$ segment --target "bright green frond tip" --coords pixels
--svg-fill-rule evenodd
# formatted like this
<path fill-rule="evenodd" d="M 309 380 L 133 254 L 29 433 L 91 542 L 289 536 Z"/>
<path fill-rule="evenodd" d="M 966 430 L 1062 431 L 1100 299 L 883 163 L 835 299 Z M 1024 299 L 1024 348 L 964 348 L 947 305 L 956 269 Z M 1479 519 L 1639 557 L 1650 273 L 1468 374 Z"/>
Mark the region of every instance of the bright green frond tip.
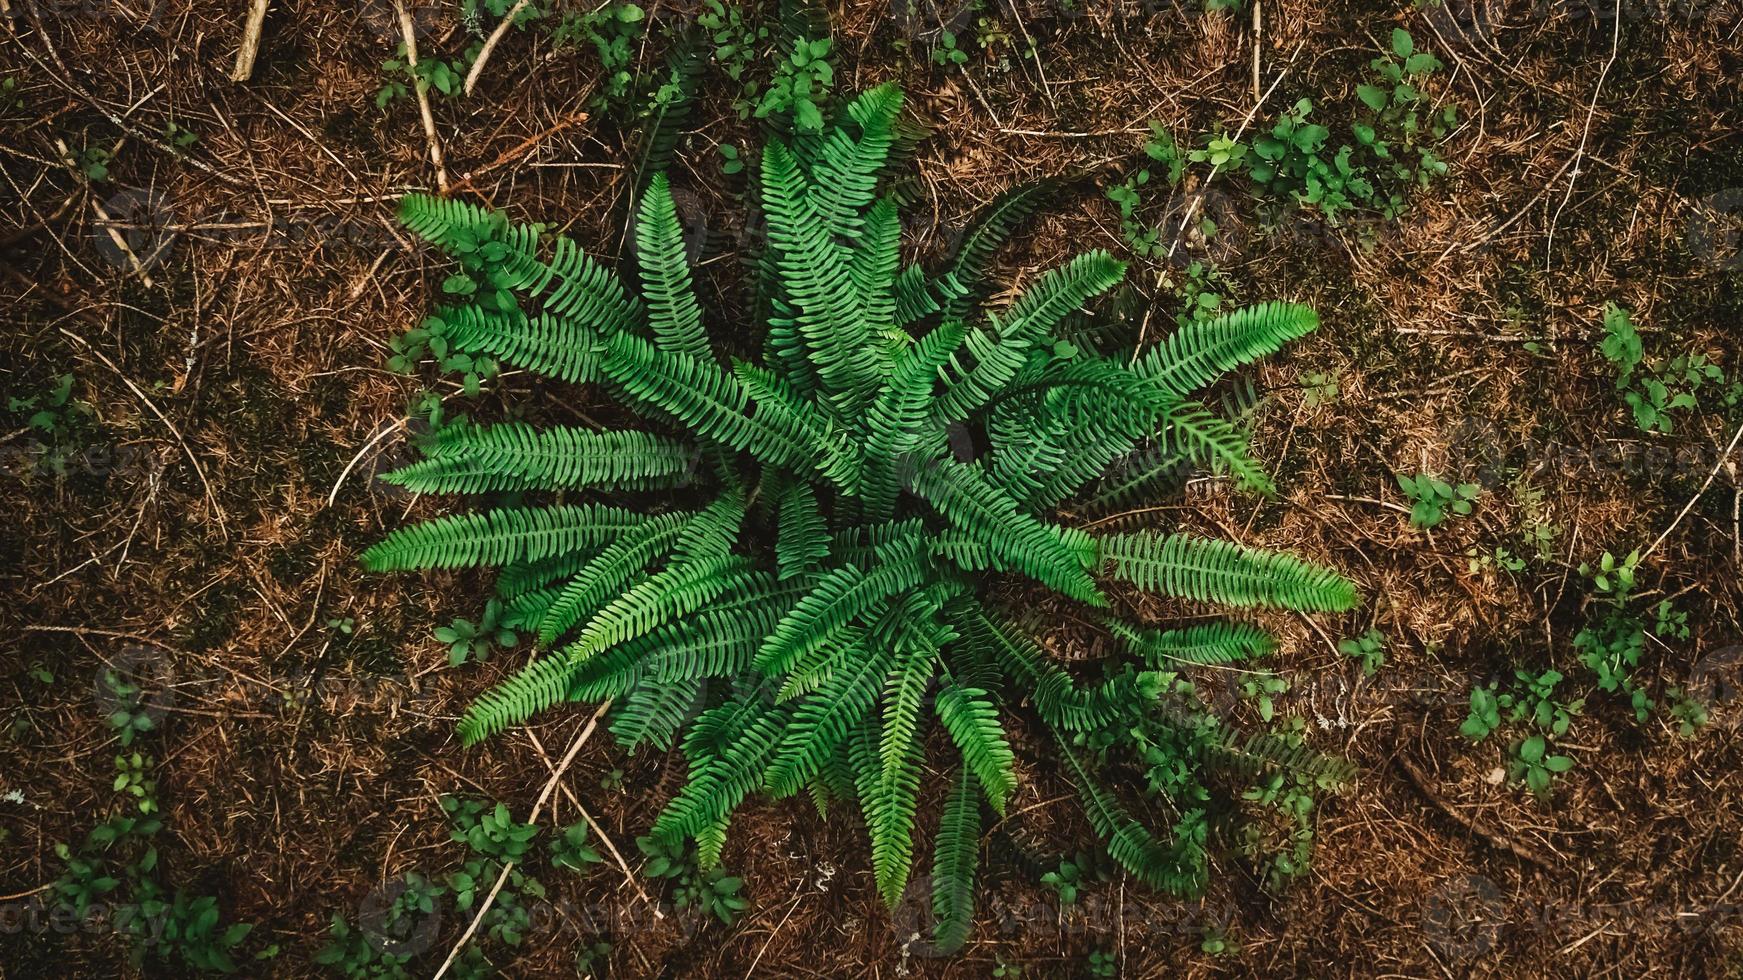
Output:
<path fill-rule="evenodd" d="M 1182 775 L 1166 806 L 1137 808 L 1121 800 L 1144 781 L 1097 779 L 1098 758 L 1131 742 L 1119 734 L 1170 699 L 1190 701 L 1168 721 L 1184 747 L 1207 730 L 1190 685 L 1164 691 L 1158 678 L 1269 654 L 1276 643 L 1253 625 L 1219 622 L 1138 628 L 1110 607 L 1133 588 L 1201 603 L 1339 613 L 1358 602 L 1353 583 L 1304 559 L 1176 533 L 1095 534 L 1061 520 L 1086 485 L 1145 485 L 1158 451 L 1253 487 L 1269 488 L 1243 429 L 1194 398 L 1208 384 L 1314 330 L 1319 319 L 1307 306 L 1271 302 L 1184 327 L 1148 350 L 1099 352 L 1064 338 L 1101 335 L 1101 300 L 1126 278 L 1124 264 L 1096 250 L 1031 276 L 1012 293 L 993 280 L 1001 248 L 1063 183 L 1029 184 L 996 199 L 935 268 L 902 255 L 900 204 L 889 177 L 913 149 L 900 90 L 888 85 L 845 103 L 821 132 L 761 149 L 749 226 L 768 229 L 752 260 L 756 301 L 750 313 L 704 287 L 666 175 L 651 175 L 634 203 L 629 263 L 594 261 L 575 242 L 460 201 L 412 195 L 400 207 L 404 226 L 458 263 L 445 292 L 465 298 L 425 322 L 447 353 L 486 358 L 583 388 L 556 397 L 588 412 L 530 409 L 524 421 L 446 427 L 422 441 L 424 457 L 383 478 L 416 493 L 495 494 L 490 507 L 399 528 L 361 556 L 371 571 L 498 567 L 502 625 L 532 638 L 539 654 L 469 706 L 458 733 L 470 745 L 572 701 L 612 701 L 611 730 L 623 746 L 681 749 L 690 775 L 650 829 L 670 845 L 689 837 L 707 864 L 722 856 L 734 810 L 753 795 L 809 794 L 818 806 L 857 805 L 865 822 L 878 894 L 892 906 L 904 898 L 922 827 L 927 828 L 938 948 L 959 948 L 971 934 L 983 812 L 1015 812 L 1024 766 L 1014 750 L 1038 724 L 1062 740 L 1044 770 L 1070 778 L 1113 860 L 1153 887 L 1191 891 L 1205 879 L 1207 794 L 1191 767 L 1239 758 L 1270 767 L 1295 761 L 1217 730 L 1203 749 L 1178 748 Z M 1123 650 L 1103 680 L 1085 684 L 1020 629 L 996 596 L 1014 597 L 1025 611 L 1077 605 L 1074 622 L 1102 621 Z M 1158 832 L 1132 815 L 1167 811 L 1179 822 Z M 928 772 L 954 772 L 947 795 L 925 789 Z M 629 415 L 637 425 L 604 430 L 590 421 Z M 760 335 L 759 357 L 744 358 L 746 330 Z M 711 338 L 732 338 L 737 358 L 725 356 Z M 919 803 L 946 796 L 936 817 Z"/>

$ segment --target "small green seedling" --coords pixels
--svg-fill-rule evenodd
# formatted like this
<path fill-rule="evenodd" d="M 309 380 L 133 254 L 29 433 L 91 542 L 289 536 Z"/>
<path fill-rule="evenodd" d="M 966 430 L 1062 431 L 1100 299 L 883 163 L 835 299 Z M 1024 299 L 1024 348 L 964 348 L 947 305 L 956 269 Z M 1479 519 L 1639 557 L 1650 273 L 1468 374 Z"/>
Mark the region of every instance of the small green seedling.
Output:
<path fill-rule="evenodd" d="M 117 773 L 111 788 L 134 799 L 139 812 L 143 815 L 150 815 L 158 810 L 155 796 L 156 782 L 148 773 L 153 761 L 149 757 L 135 751 L 129 755 L 117 755 L 114 762 Z"/>
<path fill-rule="evenodd" d="M 163 139 L 176 154 L 185 154 L 199 139 L 198 134 L 186 129 L 172 121 L 167 123 L 163 133 Z"/>
<path fill-rule="evenodd" d="M 1240 692 L 1243 699 L 1254 701 L 1261 718 L 1265 722 L 1271 722 L 1275 716 L 1275 697 L 1288 691 L 1290 686 L 1287 680 L 1268 671 L 1260 671 L 1250 675 L 1241 683 Z"/>
<path fill-rule="evenodd" d="M 753 114 L 758 119 L 790 114 L 797 129 L 803 132 L 820 132 L 826 124 L 821 107 L 834 83 L 834 70 L 829 58 L 833 50 L 833 42 L 827 38 L 812 40 L 801 38 L 796 40 L 789 56 L 778 63 L 774 77 Z"/>
<path fill-rule="evenodd" d="M 1054 890 L 1062 906 L 1071 906 L 1077 903 L 1082 889 L 1089 884 L 1110 880 L 1110 874 L 1104 862 L 1093 852 L 1078 851 L 1073 857 L 1062 860 L 1056 870 L 1043 873 L 1041 882 Z"/>
<path fill-rule="evenodd" d="M 728 143 L 720 143 L 717 148 L 722 160 L 722 173 L 729 176 L 743 172 L 745 168 L 745 163 L 740 150 L 736 145 Z"/>
<path fill-rule="evenodd" d="M 638 837 L 636 843 L 647 859 L 642 868 L 643 876 L 672 882 L 673 905 L 679 909 L 694 908 L 713 915 L 729 927 L 750 904 L 742 895 L 743 879 L 728 875 L 718 865 L 703 872 L 699 869 L 695 855 L 682 846 L 674 848 L 652 837 Z"/>
<path fill-rule="evenodd" d="M 550 842 L 553 866 L 563 868 L 582 873 L 591 865 L 601 863 L 603 858 L 596 850 L 587 845 L 589 827 L 584 821 L 565 828 L 561 834 Z"/>
<path fill-rule="evenodd" d="M 1212 926 L 1205 926 L 1201 935 L 1200 949 L 1203 953 L 1213 956 L 1231 955 L 1239 950 L 1239 946 L 1225 930 Z"/>
<path fill-rule="evenodd" d="M 1384 636 L 1378 629 L 1370 629 L 1361 636 L 1342 640 L 1338 646 L 1340 652 L 1356 660 L 1361 664 L 1364 675 L 1371 676 L 1385 663 L 1385 652 L 1386 644 Z"/>
<path fill-rule="evenodd" d="M 532 840 L 538 833 L 537 825 L 517 823 L 512 817 L 505 804 L 498 802 L 491 808 L 480 802 L 444 795 L 440 803 L 456 824 L 450 838 L 467 843 L 478 854 L 502 861 L 520 861 L 530 849 Z"/>
<path fill-rule="evenodd" d="M 933 63 L 940 66 L 959 65 L 965 64 L 969 59 L 968 52 L 959 47 L 956 34 L 948 30 L 941 30 L 932 52 Z"/>
<path fill-rule="evenodd" d="M 112 670 L 105 669 L 101 676 L 101 682 L 115 706 L 107 716 L 107 723 L 118 734 L 121 746 L 130 746 L 138 735 L 155 729 L 155 722 L 148 712 L 141 687 Z"/>
<path fill-rule="evenodd" d="M 1315 371 L 1304 374 L 1301 379 L 1303 391 L 1303 405 L 1308 408 L 1315 408 L 1333 404 L 1339 398 L 1341 391 L 1341 382 L 1338 373 L 1330 371 Z"/>
<path fill-rule="evenodd" d="M 1710 713 L 1707 705 L 1687 695 L 1681 687 L 1672 685 L 1666 688 L 1665 693 L 1669 706 L 1669 714 L 1677 723 L 1680 734 L 1686 738 L 1694 738 L 1710 721 Z"/>
<path fill-rule="evenodd" d="M 1412 504 L 1410 519 L 1413 526 L 1424 529 L 1432 529 L 1445 521 L 1449 513 L 1465 516 L 1472 513 L 1475 502 L 1483 492 L 1478 484 L 1466 483 L 1455 486 L 1427 473 L 1412 477 L 1398 473 L 1396 478 L 1405 496 Z"/>
<path fill-rule="evenodd" d="M 1569 756 L 1549 753 L 1547 739 L 1541 735 L 1532 735 L 1522 740 L 1516 747 L 1510 766 L 1515 779 L 1522 779 L 1535 795 L 1544 800 L 1548 800 L 1553 776 L 1570 771 L 1574 762 Z"/>
<path fill-rule="evenodd" d="M 448 626 L 436 628 L 433 632 L 435 639 L 449 646 L 449 665 L 457 667 L 469 661 L 482 662 L 488 660 L 493 645 L 505 648 L 514 646 L 518 641 L 517 634 L 501 625 L 502 607 L 499 600 L 492 599 L 487 602 L 482 616 L 477 623 L 463 618 L 456 618 Z"/>

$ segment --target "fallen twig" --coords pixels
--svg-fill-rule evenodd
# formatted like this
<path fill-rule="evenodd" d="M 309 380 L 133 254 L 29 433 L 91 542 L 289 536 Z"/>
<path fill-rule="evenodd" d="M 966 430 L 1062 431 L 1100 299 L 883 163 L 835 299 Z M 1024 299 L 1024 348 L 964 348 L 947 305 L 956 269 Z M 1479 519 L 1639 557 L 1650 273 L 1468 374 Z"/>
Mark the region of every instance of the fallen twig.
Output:
<path fill-rule="evenodd" d="M 1698 491 L 1691 498 L 1669 527 L 1642 553 L 1642 560 L 1657 550 L 1693 509 L 1701 498 L 1711 487 L 1721 470 L 1725 468 L 1732 454 L 1743 440 L 1743 427 L 1740 427 Z"/>
<path fill-rule="evenodd" d="M 527 823 L 536 822 L 541 812 L 555 790 L 560 780 L 596 728 L 600 719 L 613 703 L 607 699 L 599 707 L 573 741 L 561 761 L 545 784 L 528 817 Z M 487 912 L 504 886 L 516 862 L 506 861 L 491 889 L 480 903 L 467 928 L 455 943 L 431 980 L 441 980 L 455 961 L 466 944 L 476 932 Z"/>
<path fill-rule="evenodd" d="M 1462 827 L 1497 849 L 1503 850 L 1532 865 L 1546 871 L 1554 871 L 1553 867 L 1547 861 L 1517 842 L 1490 829 L 1485 825 L 1459 812 L 1442 799 L 1424 774 L 1411 762 L 1400 754 L 1395 760 L 1419 793 L 1440 811 Z"/>
<path fill-rule="evenodd" d="M 519 15 L 528 5 L 531 0 L 517 0 L 516 4 L 508 11 L 484 43 L 464 81 L 463 90 L 469 97 L 473 92 L 474 88 L 494 50 L 514 24 Z"/>
<path fill-rule="evenodd" d="M 1565 195 L 1552 216 L 1547 230 L 1545 258 L 1545 271 L 1550 267 L 1556 228 L 1560 215 L 1571 199 L 1580 171 L 1579 161 L 1583 158 L 1589 137 L 1596 107 L 1609 72 L 1618 55 L 1622 0 L 1616 0 L 1613 22 L 1612 48 L 1609 56 L 1602 68 L 1594 90 L 1585 120 L 1580 142 L 1572 159 L 1573 165 Z"/>
<path fill-rule="evenodd" d="M 410 14 L 401 0 L 393 0 L 399 20 L 408 68 L 414 76 L 414 91 L 419 107 L 421 119 L 429 150 L 429 155 L 435 172 L 438 191 L 446 193 L 448 189 L 448 181 L 443 162 L 443 154 L 428 95 L 428 84 L 416 75 L 418 56 L 414 25 Z"/>
<path fill-rule="evenodd" d="M 245 82 L 251 79 L 260 46 L 261 38 L 270 0 L 253 0 L 245 24 L 243 37 L 230 78 L 236 82 Z"/>
<path fill-rule="evenodd" d="M 459 182 L 450 187 L 448 193 L 455 194 L 471 188 L 474 180 L 517 160 L 546 139 L 563 130 L 586 121 L 591 117 L 588 112 L 580 112 L 538 133 L 529 136 L 482 167 L 466 173 Z"/>

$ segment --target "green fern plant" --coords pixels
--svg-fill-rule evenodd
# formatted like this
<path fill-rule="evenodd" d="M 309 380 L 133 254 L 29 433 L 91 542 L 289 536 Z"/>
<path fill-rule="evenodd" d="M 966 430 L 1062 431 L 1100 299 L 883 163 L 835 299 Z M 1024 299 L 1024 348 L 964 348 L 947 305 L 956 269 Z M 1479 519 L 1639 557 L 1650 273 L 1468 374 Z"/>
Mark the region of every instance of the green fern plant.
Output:
<path fill-rule="evenodd" d="M 1008 194 L 972 227 L 941 274 L 903 261 L 896 199 L 878 191 L 899 133 L 900 91 L 888 85 L 857 97 L 823 133 L 772 141 L 761 151 L 758 193 L 768 239 L 753 260 L 764 335 L 760 358 L 723 360 L 710 342 L 666 178 L 655 175 L 641 198 L 635 227 L 636 283 L 621 280 L 571 242 L 457 201 L 409 196 L 400 213 L 409 229 L 456 256 L 480 287 L 437 315 L 452 350 L 499 359 L 558 380 L 598 384 L 649 419 L 649 431 L 604 432 L 514 424 L 458 427 L 430 444 L 427 458 L 388 477 L 413 492 L 549 492 L 550 502 L 444 517 L 398 530 L 362 555 L 370 570 L 495 566 L 506 620 L 535 632 L 541 654 L 470 706 L 458 730 L 472 744 L 566 701 L 613 701 L 612 730 L 624 745 L 680 746 L 688 762 L 689 781 L 653 823 L 652 837 L 671 848 L 693 839 L 703 868 L 717 864 L 734 811 L 753 794 L 855 803 L 868 829 L 878 891 L 892 906 L 903 895 L 912 863 L 925 744 L 934 719 L 959 756 L 933 848 L 933 904 L 941 946 L 959 945 L 969 933 L 983 804 L 1004 814 L 1019 782 L 1007 727 L 1025 703 L 1054 736 L 1092 822 L 1118 864 L 1152 886 L 1189 891 L 1202 883 L 1202 866 L 1143 827 L 1079 757 L 1072 738 L 1154 698 L 1156 689 L 1127 675 L 1081 685 L 988 596 L 994 576 L 1017 576 L 1091 607 L 1111 607 L 1107 583 L 1230 606 L 1340 612 L 1357 604 L 1356 588 L 1335 573 L 1294 558 L 1182 533 L 1134 531 L 1097 536 L 1054 519 L 1059 504 L 1144 442 L 1268 490 L 1240 430 L 1190 397 L 1233 368 L 1274 352 L 1318 325 L 1311 308 L 1275 302 L 1186 325 L 1139 358 L 1065 341 L 1088 303 L 1122 281 L 1123 264 L 1096 250 L 1038 276 L 1004 309 L 983 308 L 991 256 L 1038 202 L 1033 194 Z M 1108 614 L 1114 636 L 1148 663 L 1225 663 L 1269 651 L 1270 638 L 1244 624 L 1139 630 Z M 1223 740 L 1224 754 L 1269 766 L 1251 746 Z M 970 462 L 957 456 L 965 435 L 985 451 Z M 605 490 L 634 505 L 581 499 Z"/>

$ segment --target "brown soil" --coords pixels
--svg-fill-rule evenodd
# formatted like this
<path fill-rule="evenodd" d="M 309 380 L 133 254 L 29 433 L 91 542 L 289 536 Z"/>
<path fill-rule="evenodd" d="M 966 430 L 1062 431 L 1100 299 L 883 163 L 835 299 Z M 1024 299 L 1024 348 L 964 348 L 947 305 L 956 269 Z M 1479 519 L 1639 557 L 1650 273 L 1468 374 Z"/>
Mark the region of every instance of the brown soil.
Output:
<path fill-rule="evenodd" d="M 1200 480 L 1163 516 L 1335 564 L 1360 582 L 1369 602 L 1349 618 L 1278 619 L 1284 710 L 1307 718 L 1314 746 L 1358 763 L 1355 785 L 1320 804 L 1312 871 L 1278 894 L 1226 840 L 1207 896 L 1191 903 L 1113 880 L 1062 914 L 1034 864 L 1091 842 L 1046 757 L 1029 752 L 1013 818 L 988 833 L 978 929 L 961 955 L 935 959 L 904 943 L 922 918 L 923 893 L 893 919 L 877 903 L 858 826 L 795 801 L 745 811 L 724 857 L 755 905 L 733 928 L 664 915 L 609 862 L 585 877 L 542 871 L 553 905 L 518 950 L 488 948 L 507 976 L 566 975 L 582 946 L 608 937 L 616 976 L 988 976 L 1003 961 L 1034 977 L 1085 977 L 1090 950 L 1115 953 L 1124 975 L 1743 976 L 1743 741 L 1734 671 L 1704 732 L 1684 739 L 1662 712 L 1643 724 L 1576 665 L 1571 640 L 1592 612 L 1578 564 L 1666 539 L 1642 566 L 1642 595 L 1688 611 L 1692 637 L 1649 641 L 1640 677 L 1650 691 L 1699 682 L 1739 640 L 1738 454 L 1719 466 L 1738 420 L 1715 410 L 1651 437 L 1627 420 L 1597 346 L 1604 300 L 1629 305 L 1653 350 L 1711 352 L 1735 375 L 1742 343 L 1743 13 L 1723 0 L 1622 4 L 1618 39 L 1607 0 L 1372 5 L 1264 3 L 1258 79 L 1272 91 L 1255 125 L 1303 95 L 1339 107 L 1396 25 L 1447 62 L 1436 96 L 1460 105 L 1449 178 L 1419 195 L 1398 223 L 1328 229 L 1294 217 L 1267 231 L 1244 184 L 1221 184 L 1206 206 L 1222 233 L 1181 253 L 1216 257 L 1241 301 L 1292 297 L 1318 306 L 1326 326 L 1255 374 L 1269 394 L 1255 445 L 1281 488 L 1272 501 Z M 62 870 L 54 851 L 115 811 L 113 734 L 96 683 L 105 664 L 153 677 L 159 725 L 138 744 L 157 759 L 162 879 L 218 900 L 226 921 L 254 922 L 242 974 L 313 977 L 329 919 L 408 870 L 438 877 L 463 861 L 437 800 L 450 793 L 500 800 L 522 816 L 590 713 L 576 705 L 475 750 L 451 734 L 459 709 L 517 663 L 516 652 L 452 670 L 430 627 L 476 613 L 488 581 L 475 575 L 364 576 L 355 555 L 389 529 L 452 504 L 391 494 L 371 474 L 408 457 L 395 425 L 421 382 L 384 369 L 388 343 L 436 303 L 444 268 L 391 221 L 397 195 L 434 184 L 416 104 L 372 102 L 395 42 L 372 4 L 274 4 L 251 82 L 229 82 L 245 5 L 192 0 L 10 1 L 0 19 L 0 72 L 18 101 L 0 113 L 0 378 L 9 397 L 40 393 L 69 371 L 91 416 L 75 421 L 68 474 L 49 473 L 21 414 L 3 416 L 0 555 L 5 760 L 0 786 L 0 977 L 132 975 L 124 939 L 102 931 L 62 933 L 27 914 Z M 891 3 L 832 4 L 843 90 L 898 79 L 937 132 L 921 149 L 914 241 L 932 249 L 999 188 L 1047 174 L 1125 172 L 1155 118 L 1182 136 L 1237 128 L 1255 104 L 1251 19 L 1167 2 L 985 3 L 1015 40 L 1011 55 L 946 70 L 901 47 Z M 465 196 L 552 224 L 609 254 L 619 240 L 634 135 L 591 106 L 599 61 L 527 33 L 506 38 L 473 97 L 434 102 L 448 169 Z M 1474 748 L 1457 735 L 1470 688 L 1521 666 L 1559 666 L 1589 701 L 1562 746 L 1577 762 L 1545 805 L 1505 779 L 1497 739 Z M 586 744 L 553 804 L 559 825 L 576 821 L 578 799 L 634 866 L 635 839 L 682 774 L 678 757 L 622 754 L 603 733 Z M 755 140 L 712 73 L 672 177 L 707 220 L 711 286 L 734 300 L 739 181 L 720 177 L 714 142 Z M 1117 211 L 1092 187 L 1069 196 L 1004 258 L 1013 281 L 1092 245 L 1122 250 Z M 1488 490 L 1474 514 L 1426 534 L 1407 527 L 1393 471 L 1480 478 Z M 472 408 L 569 419 L 607 410 L 596 397 L 509 374 Z M 1560 529 L 1549 555 L 1516 575 L 1468 568 L 1467 547 L 1528 553 L 1520 529 L 1536 520 Z M 1334 645 L 1375 625 L 1389 637 L 1388 664 L 1369 680 Z M 429 18 L 423 49 L 452 56 L 467 45 L 453 2 Z M 88 184 L 63 165 L 61 145 L 111 150 L 108 180 Z M 467 920 L 450 908 L 413 972 L 431 974 Z M 1337 398 L 1310 404 L 1303 377 L 1335 373 Z M 122 226 L 145 276 L 99 226 L 99 208 Z M 200 138 L 179 154 L 162 144 L 171 121 Z M 1230 935 L 1235 953 L 1200 952 L 1208 931 Z M 1160 268 L 1139 262 L 1132 278 L 1147 289 Z"/>

